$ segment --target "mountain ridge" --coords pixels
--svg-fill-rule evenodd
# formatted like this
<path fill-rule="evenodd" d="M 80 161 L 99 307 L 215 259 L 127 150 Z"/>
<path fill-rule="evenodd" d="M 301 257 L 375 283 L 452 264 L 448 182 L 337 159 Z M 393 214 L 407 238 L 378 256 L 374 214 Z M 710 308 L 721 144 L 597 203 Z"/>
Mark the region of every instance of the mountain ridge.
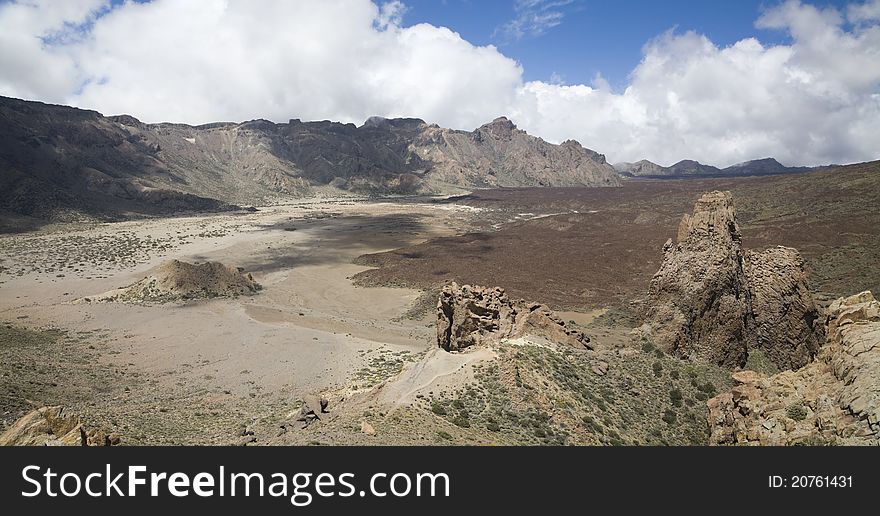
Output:
<path fill-rule="evenodd" d="M 346 122 L 290 120 L 285 124 L 258 119 L 242 122 L 217 122 L 195 126 L 170 122 L 147 124 L 130 115 L 105 116 L 95 111 L 0 97 L 0 202 L 1 212 L 52 220 L 69 218 L 67 214 L 109 215 L 121 213 L 160 215 L 181 211 L 220 210 L 317 195 L 454 193 L 480 187 L 560 186 L 619 186 L 619 176 L 604 156 L 570 140 L 557 146 L 520 130 L 504 116 L 470 131 L 446 129 L 415 118 L 387 119 L 373 116 L 360 126 Z"/>
<path fill-rule="evenodd" d="M 783 165 L 773 157 L 768 157 L 741 162 L 724 168 L 720 168 L 693 160 L 685 159 L 667 167 L 652 162 L 644 159 L 636 162 L 620 162 L 613 165 L 622 177 L 637 178 L 669 178 L 758 176 L 806 172 L 825 167 L 790 167 Z"/>

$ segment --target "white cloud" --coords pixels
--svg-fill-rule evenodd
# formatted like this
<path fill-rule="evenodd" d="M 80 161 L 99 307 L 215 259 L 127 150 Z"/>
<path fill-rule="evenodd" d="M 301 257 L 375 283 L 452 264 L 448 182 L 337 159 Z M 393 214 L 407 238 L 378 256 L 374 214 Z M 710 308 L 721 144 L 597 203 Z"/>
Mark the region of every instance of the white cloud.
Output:
<path fill-rule="evenodd" d="M 576 0 L 515 0 L 514 5 L 515 17 L 498 27 L 492 37 L 499 37 L 506 41 L 519 40 L 527 36 L 536 37 L 543 34 L 562 23 L 566 15 L 565 7 L 572 5 Z"/>
<path fill-rule="evenodd" d="M 524 82 L 522 67 L 492 46 L 476 47 L 448 29 L 424 24 L 405 27 L 400 22 L 406 7 L 397 0 L 378 5 L 367 0 L 232 1 L 228 0 L 132 2 L 110 9 L 106 0 L 60 2 L 23 0 L 0 5 L 0 94 L 76 105 L 110 114 L 130 113 L 146 121 L 202 122 L 267 118 L 278 121 L 328 119 L 359 123 L 371 116 L 416 116 L 446 126 L 469 129 L 505 113 L 522 128 L 553 142 L 573 138 L 617 161 L 646 158 L 667 165 L 686 157 L 721 166 L 771 155 L 790 165 L 880 159 L 880 32 L 879 1 L 851 5 L 844 13 L 790 1 L 762 13 L 756 23 L 763 29 L 788 31 L 792 43 L 770 47 L 750 38 L 722 48 L 698 33 L 665 33 L 649 42 L 624 91 L 614 93 L 600 74 L 589 85 L 564 85 L 561 80 Z M 529 0 L 522 4 L 550 5 L 555 2 Z"/>

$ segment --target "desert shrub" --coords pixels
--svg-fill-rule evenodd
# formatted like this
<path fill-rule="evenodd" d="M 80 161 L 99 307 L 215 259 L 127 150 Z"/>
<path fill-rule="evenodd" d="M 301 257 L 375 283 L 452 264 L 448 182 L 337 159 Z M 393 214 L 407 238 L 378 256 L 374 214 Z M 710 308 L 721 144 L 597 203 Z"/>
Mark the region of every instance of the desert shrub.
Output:
<path fill-rule="evenodd" d="M 661 363 L 658 359 L 658 361 L 655 361 L 652 365 L 653 372 L 656 377 L 660 377 L 662 373 L 663 368 Z"/>
<path fill-rule="evenodd" d="M 438 437 L 445 440 L 452 440 L 452 436 L 447 432 L 441 430 L 437 432 Z"/>
<path fill-rule="evenodd" d="M 494 432 L 496 432 L 500 431 L 500 426 L 495 422 L 488 422 L 486 426 L 487 430 Z"/>
<path fill-rule="evenodd" d="M 604 432 L 604 429 L 601 424 L 595 421 L 591 416 L 588 415 L 581 418 L 585 428 L 591 432 L 600 434 Z"/>
<path fill-rule="evenodd" d="M 452 407 L 457 408 L 455 409 L 460 409 L 464 408 L 464 404 L 461 400 L 457 399 L 452 402 Z"/>
<path fill-rule="evenodd" d="M 468 428 L 471 426 L 468 418 L 462 416 L 458 416 L 452 419 L 452 423 L 459 427 Z"/>
<path fill-rule="evenodd" d="M 749 350 L 749 351 L 745 368 L 746 369 L 769 375 L 778 373 L 779 371 L 775 364 L 770 360 L 762 350 L 759 349 Z"/>
<path fill-rule="evenodd" d="M 434 403 L 431 407 L 432 412 L 438 415 L 446 415 L 447 413 L 446 409 L 442 405 L 438 403 Z"/>
<path fill-rule="evenodd" d="M 682 405 L 683 396 L 681 390 L 678 388 L 674 388 L 669 392 L 670 400 L 673 406 L 678 407 Z"/>
<path fill-rule="evenodd" d="M 680 376 L 678 371 L 676 370 L 671 370 L 670 373 L 670 377 L 673 379 L 679 379 Z"/>
<path fill-rule="evenodd" d="M 703 392 L 710 396 L 714 396 L 717 392 L 714 384 L 710 381 L 706 381 L 705 383 L 699 384 L 697 388 L 702 392 Z"/>
<path fill-rule="evenodd" d="M 655 349 L 654 345 L 650 342 L 646 341 L 642 344 L 642 348 L 641 348 L 644 353 L 651 353 Z"/>
<path fill-rule="evenodd" d="M 675 423 L 677 419 L 677 416 L 675 412 L 669 409 L 667 409 L 664 413 L 661 419 L 669 425 L 671 425 Z"/>
<path fill-rule="evenodd" d="M 802 403 L 794 403 L 789 405 L 786 409 L 786 413 L 788 417 L 796 421 L 801 421 L 805 419 L 807 415 L 807 411 Z"/>

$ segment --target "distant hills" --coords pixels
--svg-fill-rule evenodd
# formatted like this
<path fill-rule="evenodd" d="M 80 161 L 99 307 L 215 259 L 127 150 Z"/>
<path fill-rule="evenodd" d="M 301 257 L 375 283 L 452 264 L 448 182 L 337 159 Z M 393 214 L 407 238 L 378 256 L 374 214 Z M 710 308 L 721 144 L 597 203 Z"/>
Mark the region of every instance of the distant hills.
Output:
<path fill-rule="evenodd" d="M 308 196 L 446 194 L 482 188 L 511 187 L 619 186 L 627 177 L 657 179 L 769 175 L 808 171 L 807 167 L 787 167 L 772 158 L 750 161 L 722 169 L 687 159 L 666 168 L 646 160 L 610 165 L 604 156 L 572 140 L 556 145 L 525 133 L 503 116 L 470 131 L 448 129 L 413 118 L 370 118 L 360 126 L 329 121 L 274 123 L 265 119 L 239 123 L 221 122 L 195 126 L 172 123 L 146 124 L 129 115 L 106 116 L 94 111 L 0 97 L 0 214 L 4 219 L 0 231 L 17 220 L 55 221 L 76 220 L 84 216 L 108 219 L 202 211 L 232 210 L 245 205 L 260 205 Z"/>
<path fill-rule="evenodd" d="M 647 160 L 643 160 L 633 163 L 625 162 L 614 164 L 614 168 L 624 177 L 643 178 L 671 178 L 706 177 L 758 176 L 805 172 L 813 169 L 809 167 L 786 167 L 773 158 L 764 158 L 744 162 L 721 169 L 710 165 L 706 165 L 693 160 L 683 160 L 668 167 L 658 165 Z"/>
<path fill-rule="evenodd" d="M 604 156 L 569 140 L 557 146 L 527 134 L 503 116 L 472 131 L 448 130 L 418 119 L 371 118 L 360 126 L 327 121 L 275 123 L 265 120 L 192 126 L 172 123 L 146 124 L 130 116 L 104 116 L 94 111 L 0 97 L 0 213 L 49 220 L 70 220 L 82 214 L 110 217 L 178 213 L 182 211 L 221 210 L 313 195 L 366 194 L 438 194 L 485 187 L 563 186 L 618 186 L 621 178 Z"/>

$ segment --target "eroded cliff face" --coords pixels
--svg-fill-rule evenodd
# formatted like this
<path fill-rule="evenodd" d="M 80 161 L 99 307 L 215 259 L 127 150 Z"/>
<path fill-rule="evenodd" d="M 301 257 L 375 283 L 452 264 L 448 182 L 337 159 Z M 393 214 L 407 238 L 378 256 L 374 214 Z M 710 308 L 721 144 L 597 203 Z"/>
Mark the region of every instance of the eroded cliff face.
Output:
<path fill-rule="evenodd" d="M 814 361 L 796 371 L 785 371 L 769 377 L 749 370 L 734 373 L 733 378 L 738 384 L 729 392 L 708 400 L 711 444 L 789 445 L 796 444 L 880 444 L 880 305 L 868 291 L 855 296 L 839 299 L 829 307 L 827 319 L 827 341 Z"/>
<path fill-rule="evenodd" d="M 620 178 L 603 156 L 572 141 L 556 146 L 517 129 L 504 117 L 471 131 L 443 129 L 414 118 L 388 119 L 373 117 L 360 126 L 327 121 L 304 122 L 294 118 L 283 124 L 260 119 L 239 123 L 222 122 L 196 126 L 168 123 L 146 124 L 130 116 L 105 116 L 93 111 L 0 97 L 0 201 L 0 211 L 55 220 L 65 214 L 113 215 L 119 213 L 166 214 L 180 211 L 233 209 L 228 203 L 257 205 L 292 197 L 351 192 L 362 194 L 402 194 L 458 192 L 463 189 L 488 186 L 617 186 Z"/>
<path fill-rule="evenodd" d="M 589 338 L 578 330 L 569 327 L 545 305 L 510 299 L 503 289 L 467 285 L 461 286 L 453 283 L 444 287 L 438 299 L 437 308 L 437 336 L 438 346 L 447 351 L 460 351 L 473 346 L 479 346 L 525 336 L 542 337 L 553 343 L 565 345 L 578 349 L 592 349 Z"/>
<path fill-rule="evenodd" d="M 818 311 L 808 286 L 803 260 L 796 249 L 780 247 L 759 251 L 744 250 L 732 197 L 728 192 L 715 191 L 703 195 L 696 203 L 692 215 L 684 215 L 679 227 L 676 244 L 669 240 L 664 247 L 664 258 L 659 270 L 652 279 L 647 296 L 645 322 L 638 331 L 661 350 L 683 359 L 735 368 L 745 367 L 750 351 L 761 350 L 780 370 L 803 367 L 815 356 L 823 337 Z"/>
<path fill-rule="evenodd" d="M 508 118 L 501 117 L 470 132 L 447 129 L 428 125 L 414 140 L 410 150 L 423 162 L 430 163 L 430 179 L 439 182 L 463 186 L 502 187 L 547 186 L 619 186 L 619 176 L 614 168 L 607 163 L 604 156 L 581 146 L 578 142 L 570 140 L 556 146 L 518 129 Z"/>
<path fill-rule="evenodd" d="M 812 360 L 824 339 L 823 322 L 810 292 L 802 258 L 797 250 L 781 246 L 761 251 L 745 251 L 745 265 L 754 319 L 754 338 L 750 344 L 750 349 L 760 349 L 780 370 L 801 368 Z"/>

